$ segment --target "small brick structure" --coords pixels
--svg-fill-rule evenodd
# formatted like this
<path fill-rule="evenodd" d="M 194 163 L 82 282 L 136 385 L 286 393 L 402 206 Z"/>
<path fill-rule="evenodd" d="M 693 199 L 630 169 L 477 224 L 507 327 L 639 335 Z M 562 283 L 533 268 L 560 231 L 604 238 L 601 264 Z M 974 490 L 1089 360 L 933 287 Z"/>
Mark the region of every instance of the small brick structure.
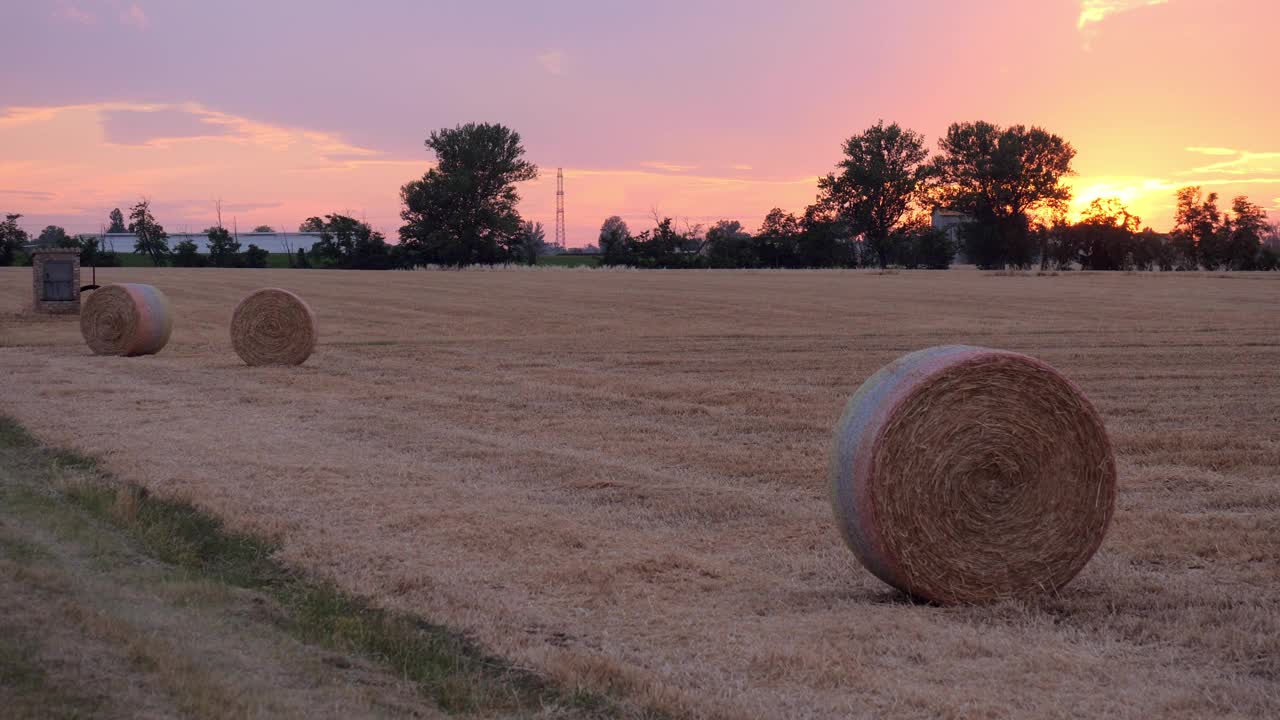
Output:
<path fill-rule="evenodd" d="M 38 313 L 77 314 L 80 312 L 80 250 L 75 248 L 43 248 L 32 251 L 33 267 L 33 310 Z"/>

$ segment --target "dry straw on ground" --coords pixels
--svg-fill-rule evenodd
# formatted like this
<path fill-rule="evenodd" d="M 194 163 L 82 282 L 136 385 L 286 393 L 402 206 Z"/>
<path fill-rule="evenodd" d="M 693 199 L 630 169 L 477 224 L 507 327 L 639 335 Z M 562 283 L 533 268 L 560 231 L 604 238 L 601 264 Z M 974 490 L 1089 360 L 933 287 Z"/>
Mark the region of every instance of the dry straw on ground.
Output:
<path fill-rule="evenodd" d="M 889 364 L 867 380 L 853 396 L 836 428 L 829 471 L 831 495 L 839 529 L 863 565 L 884 581 L 915 596 L 939 603 L 986 602 L 1059 589 L 1080 571 L 1100 546 L 1113 512 L 1116 486 L 1115 463 L 1102 421 L 1082 393 L 1052 367 L 1022 354 L 967 346 L 943 346 L 911 353 Z"/>
<path fill-rule="evenodd" d="M 133 356 L 158 353 L 168 343 L 172 330 L 172 311 L 167 297 L 158 289 L 150 285 L 134 283 L 122 283 L 105 286 L 92 292 L 82 306 L 80 317 L 80 328 L 84 340 L 94 353 L 100 355 Z"/>
<path fill-rule="evenodd" d="M 184 496 L 241 528 L 278 538 L 281 558 L 388 606 L 460 628 L 495 652 L 573 686 L 620 691 L 678 714 L 713 718 L 1146 718 L 1280 717 L 1280 379 L 1280 274 L 1103 274 L 992 278 L 970 269 L 882 276 L 860 272 L 400 272 L 99 268 L 99 282 L 162 282 L 181 320 L 166 351 L 142 364 L 89 357 L 71 319 L 17 317 L 29 294 L 29 268 L 0 268 L 0 379 L 0 407 L 49 442 L 100 455 L 104 467 L 159 494 Z M 911 603 L 862 568 L 835 531 L 825 479 L 833 427 L 851 393 L 877 369 L 915 348 L 958 343 L 1007 348 L 1043 359 L 1081 386 L 1107 424 L 1121 482 L 1115 520 L 1099 552 L 1063 592 L 988 604 L 943 607 Z M 325 331 L 318 352 L 291 372 L 247 372 L 226 346 L 229 306 L 265 285 L 287 286 L 310 300 Z"/>
<path fill-rule="evenodd" d="M 276 288 L 266 288 L 254 292 L 242 300 L 234 311 L 230 329 L 232 344 L 237 354 L 249 365 L 300 365 L 313 353 L 318 334 L 316 318 L 309 305 L 294 293 Z"/>

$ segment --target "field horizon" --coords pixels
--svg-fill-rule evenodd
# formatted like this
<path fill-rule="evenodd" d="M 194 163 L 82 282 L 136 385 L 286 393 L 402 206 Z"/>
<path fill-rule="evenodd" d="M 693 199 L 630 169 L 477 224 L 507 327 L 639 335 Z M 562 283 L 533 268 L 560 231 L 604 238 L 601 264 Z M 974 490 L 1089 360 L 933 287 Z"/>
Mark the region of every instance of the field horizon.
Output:
<path fill-rule="evenodd" d="M 1263 717 L 1280 713 L 1280 600 L 1273 591 L 1280 566 L 1279 394 L 1272 392 L 1280 362 L 1280 273 L 990 273 L 962 267 L 946 271 L 518 271 L 418 272 L 99 268 L 97 282 L 151 282 L 168 295 L 176 317 L 171 344 L 152 358 L 96 358 L 82 343 L 76 318 L 31 315 L 29 268 L 0 268 L 0 367 L 9 379 L 0 407 L 45 442 L 93 454 L 112 475 L 218 515 L 228 526 L 278 543 L 279 559 L 390 610 L 412 613 L 455 629 L 497 654 L 565 685 L 624 697 L 638 706 L 684 717 Z M 827 500 L 825 469 L 832 429 L 848 397 L 879 367 L 911 350 L 952 343 L 1004 348 L 1040 357 L 1078 384 L 1098 408 L 1115 448 L 1120 481 L 1116 520 L 1098 555 L 1062 593 L 987 606 L 942 608 L 912 602 L 865 572 L 839 539 Z M 246 368 L 230 348 L 227 325 L 238 300 L 265 285 L 283 287 L 307 299 L 319 319 L 320 342 L 310 361 L 298 368 Z"/>

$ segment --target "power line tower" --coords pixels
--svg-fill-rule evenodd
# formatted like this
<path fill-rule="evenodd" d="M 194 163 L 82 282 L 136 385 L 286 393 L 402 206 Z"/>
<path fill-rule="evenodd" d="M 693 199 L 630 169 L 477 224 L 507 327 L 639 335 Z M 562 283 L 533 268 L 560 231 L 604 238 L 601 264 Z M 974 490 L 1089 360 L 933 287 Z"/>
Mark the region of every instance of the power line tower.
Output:
<path fill-rule="evenodd" d="M 555 244 L 562 249 L 566 247 L 565 243 L 564 178 L 562 168 L 557 168 L 557 177 L 556 210 Z"/>

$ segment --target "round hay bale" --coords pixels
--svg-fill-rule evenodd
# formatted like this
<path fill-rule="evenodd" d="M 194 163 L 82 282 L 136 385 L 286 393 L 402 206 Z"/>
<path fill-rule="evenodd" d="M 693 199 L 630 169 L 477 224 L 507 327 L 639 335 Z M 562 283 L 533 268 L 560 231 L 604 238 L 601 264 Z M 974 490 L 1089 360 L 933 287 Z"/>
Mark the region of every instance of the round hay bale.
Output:
<path fill-rule="evenodd" d="M 82 335 L 90 349 L 97 355 L 131 356 L 147 355 L 159 352 L 168 342 L 172 329 L 172 311 L 166 296 L 154 286 L 132 283 L 109 284 L 92 292 L 81 307 L 80 322 Z"/>
<path fill-rule="evenodd" d="M 1114 510 L 1117 474 L 1111 447 L 1100 417 L 1079 389 L 1049 365 L 1022 354 L 969 346 L 942 346 L 909 354 L 882 368 L 855 392 L 835 430 L 829 476 L 833 510 L 844 539 L 864 566 L 883 581 L 915 597 L 940 604 L 987 602 L 1061 588 L 1083 568 L 1102 542 Z"/>
<path fill-rule="evenodd" d="M 292 292 L 275 288 L 256 290 L 241 301 L 234 312 L 231 323 L 231 341 L 236 352 L 248 365 L 298 365 L 304 362 L 313 351 L 317 341 L 318 331 L 315 315 L 307 303 Z"/>

